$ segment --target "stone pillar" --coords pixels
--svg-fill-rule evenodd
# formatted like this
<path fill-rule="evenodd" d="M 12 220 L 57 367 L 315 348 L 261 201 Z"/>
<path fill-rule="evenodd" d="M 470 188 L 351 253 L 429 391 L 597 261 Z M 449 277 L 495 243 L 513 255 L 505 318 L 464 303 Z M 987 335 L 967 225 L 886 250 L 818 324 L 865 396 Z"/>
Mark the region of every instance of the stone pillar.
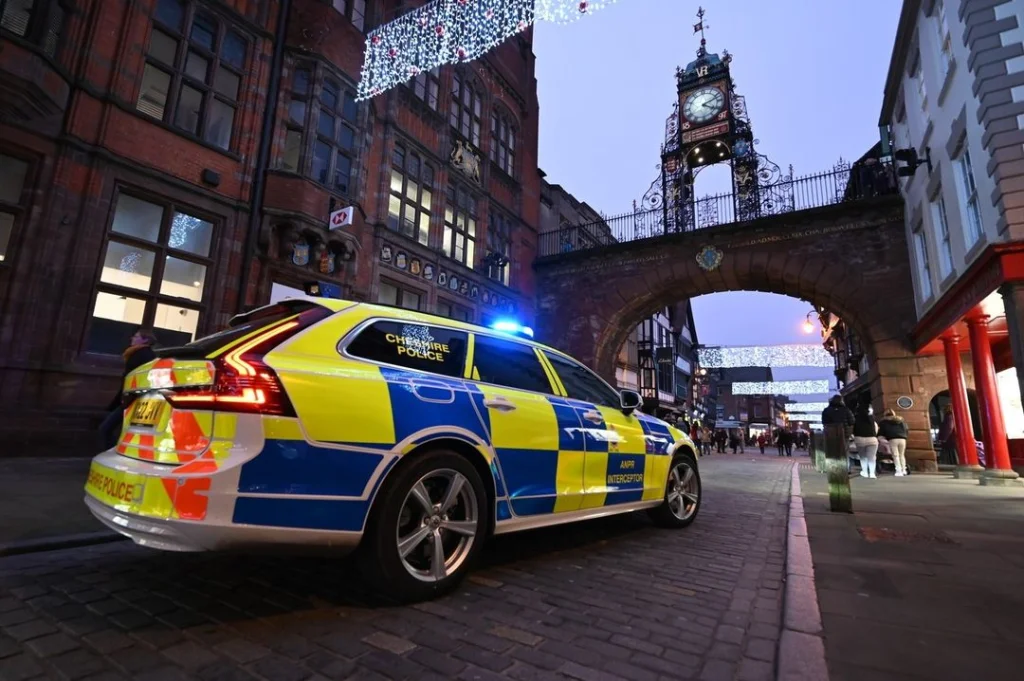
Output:
<path fill-rule="evenodd" d="M 994 366 L 988 334 L 988 316 L 978 315 L 966 320 L 970 336 L 975 382 L 977 391 L 979 411 L 981 415 L 985 450 L 986 468 L 980 479 L 980 483 L 985 485 L 1019 484 L 1019 475 L 1012 470 L 1000 401 L 998 394 Z"/>
<path fill-rule="evenodd" d="M 1003 300 L 1014 364 L 1017 369 L 1018 380 L 1022 396 L 1024 398 L 1024 284 L 1018 283 L 1005 283 L 999 289 Z"/>
<path fill-rule="evenodd" d="M 878 359 L 874 368 L 878 372 L 864 377 L 872 384 L 873 405 L 875 413 L 879 418 L 886 408 L 891 408 L 906 420 L 909 431 L 907 447 L 907 465 L 914 471 L 933 472 L 938 470 L 935 452 L 931 441 L 928 411 L 930 391 L 935 381 L 941 381 L 940 385 L 945 384 L 940 357 L 917 357 L 900 348 L 901 356 L 890 356 Z M 899 406 L 897 399 L 902 396 L 912 397 L 913 404 L 908 410 Z"/>
<path fill-rule="evenodd" d="M 948 387 L 952 403 L 955 428 L 956 445 L 958 454 L 958 465 L 953 477 L 965 479 L 977 479 L 984 470 L 979 463 L 975 446 L 966 385 L 961 362 L 960 336 L 951 332 L 942 337 L 944 349 Z"/>

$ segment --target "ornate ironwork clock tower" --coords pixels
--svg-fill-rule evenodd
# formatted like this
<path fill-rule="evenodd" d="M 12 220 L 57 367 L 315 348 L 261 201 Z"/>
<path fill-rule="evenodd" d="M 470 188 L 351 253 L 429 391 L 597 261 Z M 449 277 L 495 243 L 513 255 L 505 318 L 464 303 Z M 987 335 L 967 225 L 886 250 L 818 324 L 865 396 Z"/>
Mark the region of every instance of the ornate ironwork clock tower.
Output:
<path fill-rule="evenodd" d="M 737 94 L 730 72 L 732 57 L 725 49 L 721 55 L 707 51 L 705 38 L 704 9 L 699 8 L 693 32 L 701 35 L 697 58 L 676 72 L 678 96 L 673 112 L 666 121 L 665 140 L 662 149 L 660 183 L 657 179 L 643 199 L 644 208 L 664 208 L 663 229 L 666 233 L 694 230 L 722 222 L 743 221 L 776 211 L 778 200 L 785 201 L 785 197 L 767 196 L 790 178 L 783 177 L 779 167 L 757 152 L 744 98 Z M 723 216 L 718 213 L 725 206 L 722 201 L 696 201 L 693 181 L 702 168 L 719 163 L 729 163 L 732 171 L 733 215 Z"/>

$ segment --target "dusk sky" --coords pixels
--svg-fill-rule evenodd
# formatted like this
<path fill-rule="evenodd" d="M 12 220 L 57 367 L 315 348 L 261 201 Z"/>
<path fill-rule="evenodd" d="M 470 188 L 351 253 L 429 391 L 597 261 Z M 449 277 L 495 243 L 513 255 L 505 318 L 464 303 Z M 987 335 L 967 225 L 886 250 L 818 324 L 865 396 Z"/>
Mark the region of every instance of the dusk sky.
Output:
<path fill-rule="evenodd" d="M 691 32 L 699 5 L 704 5 L 708 51 L 720 53 L 725 48 L 733 55 L 731 70 L 739 94 L 744 95 L 759 150 L 786 171 L 791 164 L 797 176 L 830 170 L 840 158 L 854 161 L 878 141 L 877 119 L 901 3 L 897 0 L 863 0 L 851 3 L 816 0 L 780 0 L 771 4 L 746 0 L 621 0 L 571 25 L 537 24 L 535 38 L 540 114 L 540 164 L 548 179 L 609 216 L 628 212 L 655 179 L 665 123 L 676 97 L 674 70 L 695 58 L 700 39 Z M 756 345 L 816 342 L 819 334 L 806 335 L 801 328 L 810 304 L 791 298 L 758 292 L 730 292 L 701 297 L 693 303 L 699 341 L 711 345 Z M 705 169 L 697 180 L 697 195 L 729 191 L 729 170 L 724 166 Z M 831 369 L 776 370 L 776 380 L 827 378 L 835 385 Z"/>

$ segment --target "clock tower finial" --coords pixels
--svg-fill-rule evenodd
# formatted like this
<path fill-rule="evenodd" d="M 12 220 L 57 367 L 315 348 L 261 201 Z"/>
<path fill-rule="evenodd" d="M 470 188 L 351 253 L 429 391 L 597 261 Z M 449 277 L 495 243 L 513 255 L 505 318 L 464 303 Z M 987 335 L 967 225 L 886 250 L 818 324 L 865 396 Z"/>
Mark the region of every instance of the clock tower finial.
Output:
<path fill-rule="evenodd" d="M 697 52 L 698 59 L 702 59 L 707 55 L 706 45 L 705 30 L 711 27 L 705 24 L 704 21 L 705 11 L 702 6 L 699 6 L 697 13 L 698 22 L 694 26 L 694 34 L 700 33 L 701 37 L 700 46 Z"/>

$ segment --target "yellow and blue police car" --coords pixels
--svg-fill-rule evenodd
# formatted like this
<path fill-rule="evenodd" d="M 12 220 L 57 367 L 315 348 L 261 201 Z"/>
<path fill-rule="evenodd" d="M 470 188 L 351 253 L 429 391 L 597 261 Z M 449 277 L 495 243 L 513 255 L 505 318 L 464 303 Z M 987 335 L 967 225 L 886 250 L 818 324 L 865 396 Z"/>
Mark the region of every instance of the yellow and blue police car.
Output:
<path fill-rule="evenodd" d="M 85 504 L 102 522 L 144 546 L 171 551 L 200 551 L 290 545 L 355 550 L 368 575 L 397 597 L 415 600 L 450 589 L 464 576 L 488 536 L 645 509 L 659 526 L 684 527 L 696 518 L 702 498 L 695 446 L 683 432 L 639 411 L 640 394 L 615 390 L 572 357 L 532 341 L 532 332 L 511 322 L 486 328 L 397 308 L 316 297 L 292 298 L 233 318 L 228 329 L 180 347 L 159 350 L 157 359 L 125 377 L 125 424 L 115 447 L 94 457 L 86 485 Z"/>

